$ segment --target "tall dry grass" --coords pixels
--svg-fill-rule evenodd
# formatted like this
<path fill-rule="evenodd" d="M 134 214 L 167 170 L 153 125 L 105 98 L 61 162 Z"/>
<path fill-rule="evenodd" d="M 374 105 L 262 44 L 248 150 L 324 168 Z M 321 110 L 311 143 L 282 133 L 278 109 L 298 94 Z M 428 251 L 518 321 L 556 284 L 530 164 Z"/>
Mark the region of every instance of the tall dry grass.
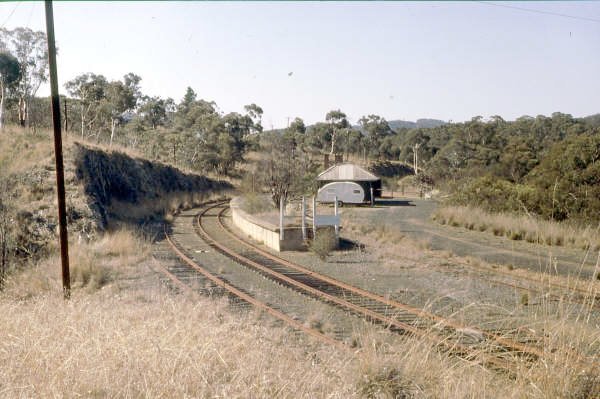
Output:
<path fill-rule="evenodd" d="M 600 226 L 591 226 L 581 227 L 558 222 L 541 220 L 533 217 L 525 216 L 517 216 L 503 213 L 495 214 L 474 207 L 456 206 L 446 206 L 437 209 L 432 218 L 440 223 L 456 227 L 462 227 L 483 232 L 490 232 L 497 236 L 505 236 L 512 240 L 524 240 L 531 243 L 537 243 L 558 246 L 568 246 L 583 249 L 591 248 L 595 251 L 600 250 Z"/>
<path fill-rule="evenodd" d="M 587 355 L 593 355 L 600 339 L 598 330 L 547 315 L 538 317 L 531 327 L 545 329 L 559 348 L 531 368 L 522 363 L 516 375 L 508 376 L 438 352 L 427 340 L 393 336 L 378 327 L 365 327 L 354 332 L 354 353 L 342 353 L 299 337 L 263 315 L 252 313 L 240 316 L 229 312 L 225 301 L 203 299 L 195 301 L 183 296 L 174 296 L 162 289 L 154 275 L 148 273 L 148 243 L 131 231 L 117 231 L 92 244 L 72 243 L 73 270 L 102 267 L 112 276 L 100 287 L 80 279 L 74 285 L 72 300 L 64 302 L 60 294 L 59 259 L 54 257 L 40 264 L 35 271 L 26 270 L 12 276 L 0 298 L 0 397 L 234 397 L 345 398 L 358 397 L 381 398 L 423 397 L 440 398 L 580 398 L 590 397 L 600 384 L 585 364 L 578 364 L 571 351 L 587 348 Z M 316 315 L 314 324 L 328 317 Z M 140 284 L 123 285 L 123 281 L 136 281 Z"/>

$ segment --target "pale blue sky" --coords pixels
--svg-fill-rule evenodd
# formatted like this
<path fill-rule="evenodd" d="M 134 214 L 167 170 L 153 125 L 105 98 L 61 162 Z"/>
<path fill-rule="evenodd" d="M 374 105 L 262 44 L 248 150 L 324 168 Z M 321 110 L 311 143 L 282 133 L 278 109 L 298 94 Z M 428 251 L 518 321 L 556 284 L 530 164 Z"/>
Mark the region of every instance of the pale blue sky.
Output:
<path fill-rule="evenodd" d="M 241 111 L 243 105 L 254 102 L 264 108 L 264 128 L 285 126 L 288 117 L 302 116 L 308 124 L 321 120 L 329 110 L 340 108 L 354 122 L 363 115 L 376 113 L 390 120 L 428 118 L 462 121 L 477 115 L 487 117 L 497 114 L 511 120 L 522 115 L 550 114 L 559 111 L 581 116 L 600 112 L 600 2 L 519 2 L 501 3 L 461 2 L 308 3 L 272 2 L 249 3 L 157 2 L 143 3 L 59 2 L 54 5 L 60 83 L 86 72 L 99 73 L 116 80 L 129 71 L 141 75 L 143 92 L 181 100 L 187 86 L 191 86 L 201 98 L 215 101 L 223 112 Z M 45 31 L 43 2 L 9 2 L 0 4 L 0 25 L 10 29 L 20 25 Z M 540 11 L 529 12 L 514 7 Z"/>

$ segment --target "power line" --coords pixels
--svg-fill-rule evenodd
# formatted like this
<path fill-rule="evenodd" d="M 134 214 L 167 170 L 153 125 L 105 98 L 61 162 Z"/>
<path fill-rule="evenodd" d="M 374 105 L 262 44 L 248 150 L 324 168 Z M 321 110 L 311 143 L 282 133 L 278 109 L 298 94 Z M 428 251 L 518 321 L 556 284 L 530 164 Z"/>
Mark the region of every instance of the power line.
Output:
<path fill-rule="evenodd" d="M 30 25 L 31 20 L 33 12 L 37 4 L 36 2 L 31 2 L 31 6 L 27 22 L 26 26 L 29 27 Z"/>
<path fill-rule="evenodd" d="M 549 15 L 562 17 L 567 18 L 587 21 L 592 22 L 600 23 L 600 19 L 589 18 L 587 17 L 576 16 L 565 14 L 548 11 L 531 9 L 514 6 L 483 1 L 479 1 L 479 3 L 487 5 L 506 8 L 518 10 L 528 12 Z"/>
<path fill-rule="evenodd" d="M 16 3 L 15 6 L 12 11 L 6 19 L 0 28 L 1 29 L 3 29 L 6 25 L 10 19 L 13 15 L 16 10 L 21 3 L 20 1 Z"/>

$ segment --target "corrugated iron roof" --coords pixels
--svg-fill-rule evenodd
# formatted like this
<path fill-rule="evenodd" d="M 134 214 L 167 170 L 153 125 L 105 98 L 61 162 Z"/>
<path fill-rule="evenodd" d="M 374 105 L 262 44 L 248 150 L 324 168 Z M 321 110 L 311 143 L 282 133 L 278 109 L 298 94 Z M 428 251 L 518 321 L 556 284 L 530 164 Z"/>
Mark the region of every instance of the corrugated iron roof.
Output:
<path fill-rule="evenodd" d="M 318 175 L 317 178 L 318 181 L 378 181 L 380 178 L 357 165 L 349 163 L 345 163 L 332 166 Z"/>

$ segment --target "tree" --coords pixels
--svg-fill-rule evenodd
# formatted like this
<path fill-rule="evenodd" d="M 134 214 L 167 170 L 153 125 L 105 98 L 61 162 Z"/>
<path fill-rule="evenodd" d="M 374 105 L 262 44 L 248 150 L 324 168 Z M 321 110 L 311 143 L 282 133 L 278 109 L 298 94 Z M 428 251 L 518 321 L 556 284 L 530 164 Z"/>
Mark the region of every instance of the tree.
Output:
<path fill-rule="evenodd" d="M 105 77 L 101 75 L 96 75 L 92 73 L 87 73 L 78 76 L 64 84 L 70 95 L 78 99 L 80 103 L 81 129 L 81 137 L 83 138 L 85 133 L 86 127 L 89 131 L 100 115 L 100 104 L 105 100 L 108 83 Z"/>
<path fill-rule="evenodd" d="M 132 73 L 129 73 L 123 77 L 123 82 L 119 81 L 110 82 L 107 88 L 106 103 L 106 107 L 110 116 L 110 121 L 111 125 L 110 130 L 110 141 L 109 145 L 112 146 L 115 132 L 117 126 L 123 119 L 126 112 L 134 110 L 141 95 L 139 87 L 140 77 Z"/>
<path fill-rule="evenodd" d="M 325 118 L 327 122 L 331 124 L 331 146 L 330 155 L 334 154 L 338 132 L 342 129 L 346 129 L 349 125 L 346 114 L 339 110 L 333 110 L 327 113 Z"/>
<path fill-rule="evenodd" d="M 17 59 L 9 53 L 0 53 L 0 131 L 3 128 L 4 116 L 5 96 L 6 97 L 8 88 L 19 82 L 21 76 L 20 65 Z"/>
<path fill-rule="evenodd" d="M 262 132 L 263 128 L 261 124 L 262 121 L 263 109 L 259 106 L 253 103 L 252 104 L 244 106 L 244 109 L 249 117 L 251 118 L 253 122 L 252 133 L 258 133 Z"/>
<path fill-rule="evenodd" d="M 370 145 L 370 151 L 368 151 L 379 158 L 382 152 L 380 146 L 383 139 L 388 136 L 393 134 L 393 132 L 385 119 L 377 115 L 371 114 L 371 115 L 360 117 L 359 122 L 360 126 L 367 137 Z"/>
<path fill-rule="evenodd" d="M 296 134 L 305 134 L 306 132 L 306 127 L 303 120 L 301 118 L 297 117 L 290 123 L 290 126 L 286 129 L 290 132 Z"/>
<path fill-rule="evenodd" d="M 185 93 L 184 97 L 178 107 L 178 112 L 184 113 L 184 114 L 188 112 L 190 107 L 196 100 L 197 96 L 193 89 L 192 88 L 188 86 Z"/>
<path fill-rule="evenodd" d="M 260 163 L 260 165 L 256 173 L 258 182 L 269 192 L 274 205 L 278 208 L 281 197 L 285 201 L 293 196 L 306 194 L 310 192 L 314 192 L 315 177 L 317 172 L 316 166 L 310 159 L 308 155 L 296 147 L 290 137 L 276 133 L 273 133 L 264 139 L 265 145 L 265 157 Z"/>
<path fill-rule="evenodd" d="M 172 98 L 163 99 L 157 96 L 153 97 L 145 96 L 141 98 L 141 104 L 139 108 L 139 116 L 143 123 L 155 130 L 159 126 L 168 125 L 170 116 L 174 111 L 175 106 Z"/>
<path fill-rule="evenodd" d="M 17 59 L 19 63 L 21 71 L 21 77 L 15 89 L 19 99 L 19 122 L 22 127 L 29 123 L 29 108 L 30 102 L 37 92 L 41 84 L 47 81 L 48 77 L 48 57 L 46 37 L 45 33 L 40 31 L 36 32 L 28 28 L 19 27 L 11 31 L 4 29 L 0 29 L 1 43 L 5 49 L 10 49 Z"/>

